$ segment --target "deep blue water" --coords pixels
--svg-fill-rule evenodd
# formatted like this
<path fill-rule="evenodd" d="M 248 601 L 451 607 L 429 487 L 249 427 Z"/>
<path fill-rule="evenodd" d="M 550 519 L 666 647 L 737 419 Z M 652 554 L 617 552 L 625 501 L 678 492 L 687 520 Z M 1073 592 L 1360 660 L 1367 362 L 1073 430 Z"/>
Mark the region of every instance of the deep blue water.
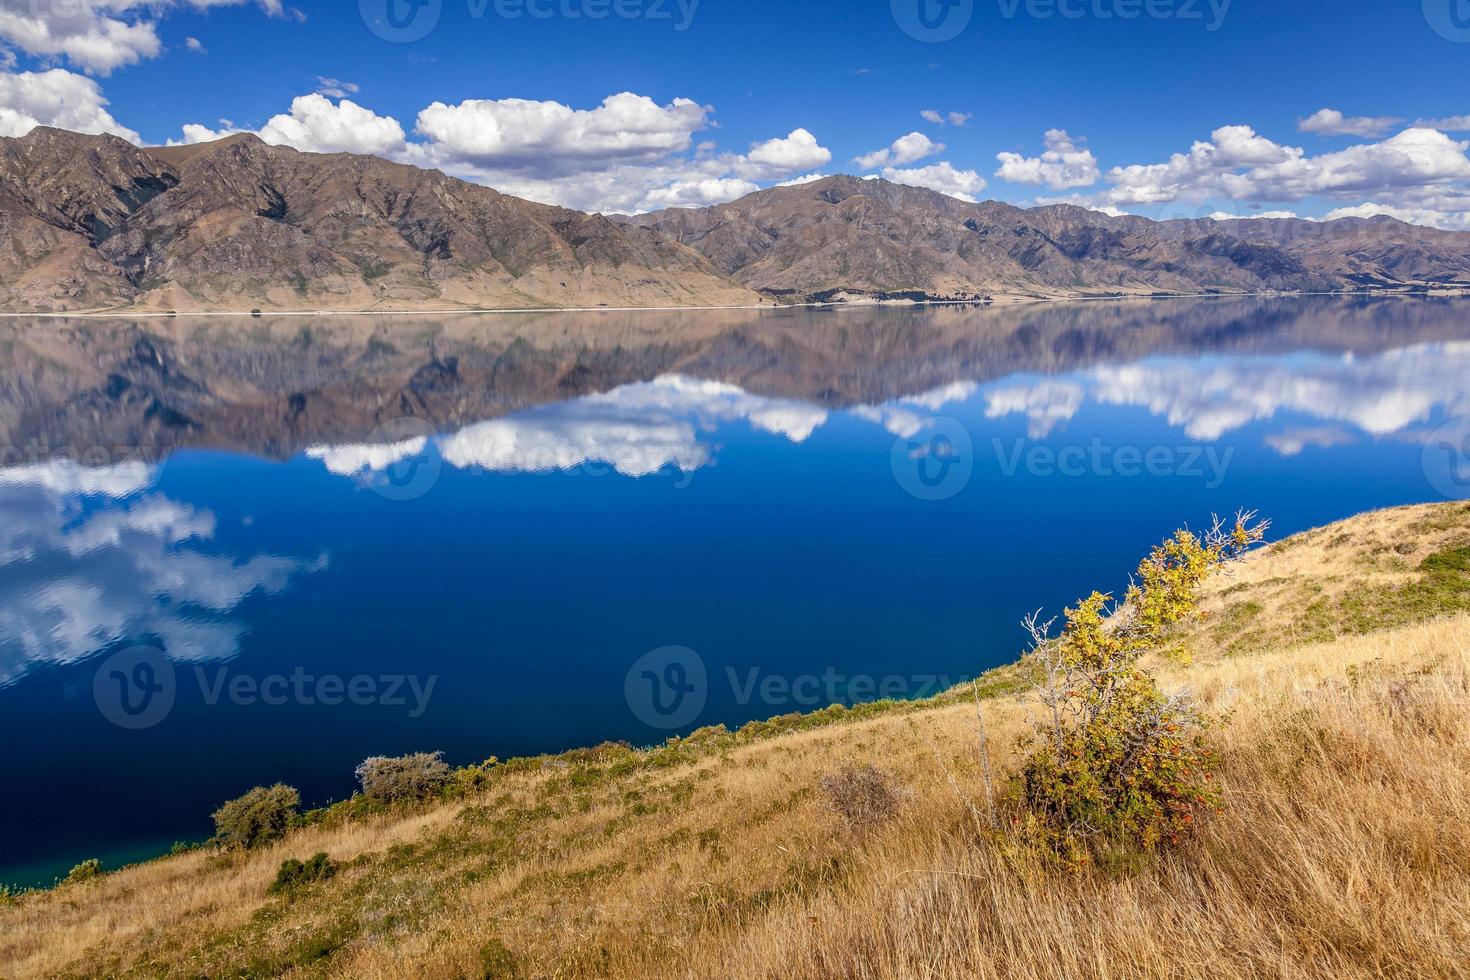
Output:
<path fill-rule="evenodd" d="M 805 395 L 761 394 L 716 377 L 711 358 L 594 391 L 447 428 L 388 428 L 388 447 L 349 440 L 284 455 L 177 445 L 155 462 L 92 468 L 34 460 L 0 468 L 0 772 L 0 880 L 41 884 L 89 856 L 113 865 L 208 835 L 212 807 L 254 785 L 287 781 L 314 805 L 351 794 L 354 766 L 368 755 L 440 749 L 456 764 L 623 739 L 646 745 L 676 732 L 886 694 L 917 697 L 1013 658 L 1022 642 L 1018 619 L 1040 605 L 1054 610 L 1093 587 L 1118 588 L 1145 547 L 1174 528 L 1242 507 L 1259 508 L 1281 535 L 1377 507 L 1463 495 L 1455 420 L 1470 413 L 1470 338 L 1470 305 L 1440 304 L 1430 316 L 1313 304 L 1295 315 L 1280 304 L 1229 318 L 1228 330 L 1146 343 L 1142 352 L 1040 356 L 1021 374 L 950 363 L 946 382 L 863 403 L 834 394 L 818 367 Z M 901 315 L 877 309 L 809 317 L 801 329 L 820 335 Z M 881 373 L 884 353 L 857 365 Z"/>

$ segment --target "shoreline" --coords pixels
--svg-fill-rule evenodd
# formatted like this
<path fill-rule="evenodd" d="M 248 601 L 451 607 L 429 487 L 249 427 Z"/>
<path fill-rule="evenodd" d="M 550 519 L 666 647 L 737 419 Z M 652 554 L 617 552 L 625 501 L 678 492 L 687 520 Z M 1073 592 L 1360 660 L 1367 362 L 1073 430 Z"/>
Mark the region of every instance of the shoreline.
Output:
<path fill-rule="evenodd" d="M 1439 291 L 1376 290 L 1163 293 L 1077 296 L 1039 296 L 1007 295 L 986 301 L 938 299 L 911 301 L 822 302 L 688 306 L 460 308 L 385 310 L 320 310 L 240 311 L 236 310 L 168 311 L 118 309 L 56 312 L 0 312 L 0 319 L 119 319 L 236 318 L 392 317 L 415 316 L 561 314 L 586 313 L 644 313 L 739 311 L 777 311 L 795 309 L 855 309 L 957 306 L 983 308 L 1054 303 L 1110 302 L 1197 299 L 1295 298 L 1337 296 L 1387 299 L 1398 298 L 1446 299 L 1470 297 L 1470 287 Z"/>

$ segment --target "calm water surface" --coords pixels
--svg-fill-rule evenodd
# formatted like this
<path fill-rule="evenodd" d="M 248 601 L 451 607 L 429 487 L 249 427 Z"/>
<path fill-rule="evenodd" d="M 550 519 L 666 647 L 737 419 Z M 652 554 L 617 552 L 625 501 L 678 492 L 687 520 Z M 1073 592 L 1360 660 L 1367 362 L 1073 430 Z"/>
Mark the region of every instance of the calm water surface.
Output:
<path fill-rule="evenodd" d="M 921 696 L 1014 657 L 1023 613 L 1122 583 L 1143 548 L 1176 526 L 1240 507 L 1261 508 L 1284 534 L 1375 507 L 1470 495 L 1457 419 L 1470 414 L 1470 304 L 1421 300 L 1212 300 L 993 309 L 871 310 L 405 319 L 0 321 L 0 672 L 0 881 L 40 884 L 93 855 L 111 866 L 209 835 L 212 807 L 256 784 L 288 781 L 313 805 L 350 795 L 354 765 L 368 755 L 439 749 L 459 764 L 621 739 L 647 745 L 678 731 L 879 696 Z"/>

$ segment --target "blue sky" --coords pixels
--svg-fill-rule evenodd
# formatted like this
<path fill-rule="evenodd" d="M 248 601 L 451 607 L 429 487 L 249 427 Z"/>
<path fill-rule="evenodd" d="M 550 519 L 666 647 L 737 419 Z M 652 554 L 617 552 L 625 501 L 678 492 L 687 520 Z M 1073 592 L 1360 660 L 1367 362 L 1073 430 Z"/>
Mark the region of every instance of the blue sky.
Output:
<path fill-rule="evenodd" d="M 1241 0 L 812 0 L 348 0 L 336 3 L 272 0 L 0 0 L 0 43 L 8 53 L 0 82 L 0 134 L 17 135 L 36 122 L 114 132 L 155 144 L 246 129 L 305 150 L 360 150 L 433 166 L 515 193 L 583 208 L 627 211 L 719 201 L 784 180 L 840 172 L 878 174 L 965 197 L 1026 203 L 1060 200 L 1154 216 L 1389 213 L 1447 227 L 1470 227 L 1470 94 L 1470 0 L 1402 0 L 1396 3 Z M 392 4 L 405 28 L 396 34 L 386 17 Z"/>

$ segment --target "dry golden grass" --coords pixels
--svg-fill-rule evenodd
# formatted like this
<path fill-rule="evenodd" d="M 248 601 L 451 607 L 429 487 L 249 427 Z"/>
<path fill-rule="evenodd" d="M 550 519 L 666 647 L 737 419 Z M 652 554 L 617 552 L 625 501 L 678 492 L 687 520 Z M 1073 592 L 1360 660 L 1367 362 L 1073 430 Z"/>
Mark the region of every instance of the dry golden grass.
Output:
<path fill-rule="evenodd" d="M 196 853 L 124 870 L 87 883 L 27 896 L 0 912 L 0 975 L 741 977 L 1243 977 L 1470 976 L 1470 614 L 1455 613 L 1353 636 L 1292 645 L 1292 596 L 1279 579 L 1325 583 L 1359 574 L 1351 563 L 1407 541 L 1375 588 L 1414 586 L 1425 556 L 1470 542 L 1470 514 L 1461 504 L 1378 513 L 1268 549 L 1216 583 L 1209 616 L 1192 637 L 1194 664 L 1158 667 L 1165 687 L 1189 686 L 1215 715 L 1225 807 L 1187 846 L 1151 859 L 1074 874 L 1045 871 L 998 850 L 987 833 L 974 704 L 960 698 L 747 743 L 715 736 L 647 755 L 552 761 L 503 773 L 481 798 L 400 816 L 303 831 L 263 853 L 234 857 Z M 852 761 L 896 772 L 904 792 L 898 816 L 870 830 L 848 830 L 821 800 L 820 777 Z M 1259 603 L 1253 618 L 1284 638 L 1267 652 L 1216 655 L 1207 641 L 1232 603 Z M 291 899 L 266 894 L 279 862 L 319 851 L 345 864 L 338 876 Z M 1002 772 L 1028 719 L 1024 696 L 985 701 L 986 732 Z"/>

